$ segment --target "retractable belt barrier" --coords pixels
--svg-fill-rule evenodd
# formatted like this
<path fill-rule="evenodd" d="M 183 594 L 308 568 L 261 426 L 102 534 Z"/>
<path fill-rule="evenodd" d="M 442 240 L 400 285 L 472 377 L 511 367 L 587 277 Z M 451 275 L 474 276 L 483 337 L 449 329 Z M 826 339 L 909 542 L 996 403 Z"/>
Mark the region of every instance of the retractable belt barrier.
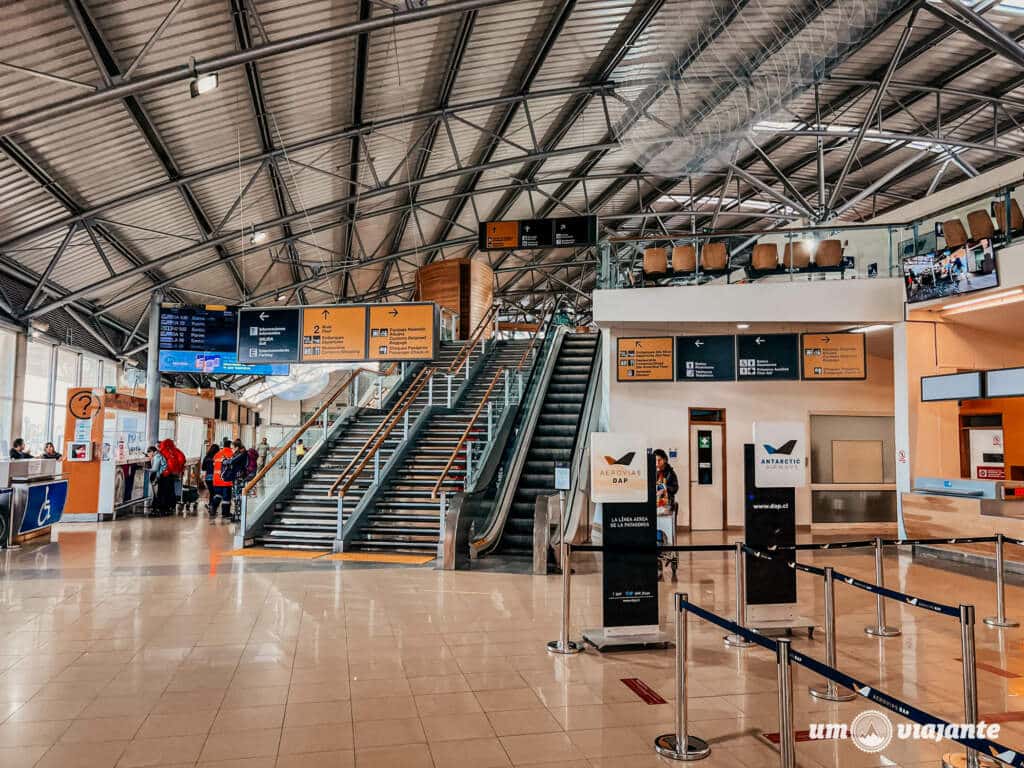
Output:
<path fill-rule="evenodd" d="M 909 605 L 959 619 L 960 615 L 959 608 L 903 593 L 878 585 L 869 583 L 848 575 L 835 571 L 833 577 L 853 587 Z"/>
<path fill-rule="evenodd" d="M 673 551 L 678 552 L 728 552 L 734 550 L 734 545 L 709 545 L 671 545 L 627 548 L 623 547 L 615 547 L 615 552 L 648 552 L 652 551 L 661 552 Z M 569 544 L 571 551 L 578 552 L 603 552 L 605 549 L 604 545 L 583 545 Z"/>
<path fill-rule="evenodd" d="M 867 700 L 923 727 L 928 727 L 936 736 L 960 744 L 968 750 L 968 763 L 977 763 L 977 753 L 984 754 L 1015 768 L 1024 768 L 1024 754 L 989 739 L 970 736 L 972 726 L 977 727 L 977 700 L 967 702 L 968 721 L 963 724 L 955 724 L 920 709 L 808 655 L 791 649 L 789 639 L 773 640 L 688 601 L 687 595 L 676 593 L 677 634 L 684 642 L 676 645 L 677 693 L 676 733 L 659 736 L 654 743 L 658 754 L 681 760 L 696 760 L 711 754 L 706 742 L 689 734 L 687 721 L 686 662 L 686 614 L 690 613 L 733 634 L 776 654 L 778 666 L 779 700 L 780 763 L 783 768 L 794 768 L 795 760 L 791 663 L 796 663 L 827 680 L 833 685 L 847 689 Z M 962 618 L 964 627 L 970 627 L 972 643 L 965 643 L 965 649 L 973 657 L 973 606 L 962 606 L 957 614 Z M 965 665 L 965 698 L 969 683 Z M 692 749 L 695 744 L 704 746 L 703 750 Z M 966 736 L 962 726 L 968 726 Z"/>

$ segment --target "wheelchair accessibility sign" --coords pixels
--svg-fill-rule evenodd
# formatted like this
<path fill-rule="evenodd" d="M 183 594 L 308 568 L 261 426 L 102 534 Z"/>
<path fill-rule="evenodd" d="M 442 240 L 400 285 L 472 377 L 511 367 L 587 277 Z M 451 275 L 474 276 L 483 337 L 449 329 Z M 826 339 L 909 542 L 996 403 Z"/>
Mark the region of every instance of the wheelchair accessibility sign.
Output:
<path fill-rule="evenodd" d="M 19 531 L 19 535 L 28 533 L 59 522 L 62 516 L 66 504 L 69 481 L 64 480 L 28 486 L 26 504 Z"/>

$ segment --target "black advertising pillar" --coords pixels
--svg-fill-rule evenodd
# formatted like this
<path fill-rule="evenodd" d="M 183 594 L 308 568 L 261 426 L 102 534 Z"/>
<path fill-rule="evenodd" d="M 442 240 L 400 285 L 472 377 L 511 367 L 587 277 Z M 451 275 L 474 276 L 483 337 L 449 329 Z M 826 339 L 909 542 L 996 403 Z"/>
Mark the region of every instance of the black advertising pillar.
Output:
<path fill-rule="evenodd" d="M 791 546 L 795 544 L 795 489 L 791 487 L 760 488 L 755 485 L 754 444 L 744 444 L 745 538 L 747 545 L 756 550 L 768 551 L 775 546 Z M 747 605 L 795 603 L 797 599 L 796 571 L 785 564 L 787 560 L 794 559 L 795 551 L 790 550 L 775 553 L 777 563 L 745 555 Z"/>
<path fill-rule="evenodd" d="M 648 453 L 648 497 L 646 502 L 634 503 L 603 503 L 604 528 L 603 571 L 603 625 L 605 630 L 624 627 L 655 627 L 659 624 L 656 516 L 655 493 L 656 470 L 653 455 Z"/>

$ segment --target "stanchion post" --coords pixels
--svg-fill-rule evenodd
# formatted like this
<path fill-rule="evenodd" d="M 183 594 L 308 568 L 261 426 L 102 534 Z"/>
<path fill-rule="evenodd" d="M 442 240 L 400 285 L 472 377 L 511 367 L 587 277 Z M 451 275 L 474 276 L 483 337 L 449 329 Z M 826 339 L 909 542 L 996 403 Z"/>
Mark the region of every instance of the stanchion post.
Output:
<path fill-rule="evenodd" d="M 998 628 L 1011 628 L 1020 626 L 1018 621 L 1007 619 L 1005 612 L 1005 572 L 1004 549 L 1004 535 L 1000 532 L 996 537 L 995 547 L 996 591 L 996 597 L 997 609 L 996 616 L 984 618 L 983 620 L 986 625 Z"/>
<path fill-rule="evenodd" d="M 687 692 L 687 612 L 683 610 L 683 604 L 688 598 L 687 594 L 675 593 L 674 598 L 676 633 L 675 710 L 675 733 L 659 735 L 654 742 L 655 751 L 661 756 L 680 761 L 694 761 L 709 757 L 711 750 L 706 741 L 689 734 L 688 727 Z"/>
<path fill-rule="evenodd" d="M 865 633 L 871 636 L 880 637 L 892 637 L 901 635 L 901 630 L 896 627 L 887 625 L 885 599 L 881 594 L 876 594 L 876 625 L 864 628 Z M 875 537 L 874 544 L 876 586 L 884 587 L 884 562 L 883 541 L 881 537 Z"/>
<path fill-rule="evenodd" d="M 823 582 L 824 587 L 825 623 L 826 663 L 829 667 L 835 668 L 837 663 L 836 652 L 835 603 L 834 570 L 831 566 L 825 566 Z M 853 692 L 841 690 L 830 677 L 825 683 L 809 687 L 810 696 L 820 699 L 837 702 L 844 702 L 854 700 L 856 696 Z"/>
<path fill-rule="evenodd" d="M 342 551 L 344 520 L 343 516 L 344 506 L 343 495 L 337 496 L 336 517 L 336 534 L 333 546 L 333 551 L 337 553 Z"/>
<path fill-rule="evenodd" d="M 961 634 L 965 719 L 964 724 L 978 724 L 977 682 L 974 625 L 975 623 L 975 610 L 973 605 L 962 605 L 960 607 Z M 966 748 L 966 758 L 963 753 L 949 753 L 942 756 L 942 763 L 945 768 L 978 768 L 982 763 L 977 750 Z M 995 764 L 987 759 L 983 762 L 987 766 Z"/>
<path fill-rule="evenodd" d="M 790 659 L 790 639 L 780 638 L 777 642 L 777 658 L 779 727 L 780 749 L 780 768 L 795 768 L 796 762 L 794 736 L 794 709 L 792 671 Z"/>
<path fill-rule="evenodd" d="M 577 654 L 583 650 L 582 645 L 569 640 L 569 627 L 571 608 L 571 551 L 565 532 L 565 492 L 561 490 L 559 494 L 560 504 L 560 519 L 559 526 L 561 531 L 560 544 L 560 549 L 562 573 L 562 595 L 561 618 L 559 640 L 551 641 L 547 644 L 547 652 L 565 655 Z"/>
<path fill-rule="evenodd" d="M 746 585 L 745 572 L 745 554 L 743 550 L 744 544 L 741 540 L 735 543 L 735 604 L 736 608 L 735 623 L 741 627 L 746 627 L 746 606 L 745 589 Z M 728 646 L 736 648 L 747 648 L 753 643 L 737 633 L 725 636 L 724 641 Z"/>

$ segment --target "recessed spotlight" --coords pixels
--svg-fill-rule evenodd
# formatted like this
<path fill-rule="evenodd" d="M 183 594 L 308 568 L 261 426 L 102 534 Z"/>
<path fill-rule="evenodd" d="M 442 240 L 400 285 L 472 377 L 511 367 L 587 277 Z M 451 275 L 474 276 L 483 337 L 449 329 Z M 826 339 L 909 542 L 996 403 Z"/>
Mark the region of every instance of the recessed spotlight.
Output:
<path fill-rule="evenodd" d="M 264 230 L 259 230 L 252 233 L 250 240 L 251 244 L 257 245 L 262 243 L 268 240 L 269 236 L 268 232 Z"/>
<path fill-rule="evenodd" d="M 279 303 L 280 302 L 287 300 L 287 294 L 283 293 L 281 293 L 277 295 L 276 299 Z"/>
<path fill-rule="evenodd" d="M 736 325 L 737 329 L 743 330 L 748 329 L 750 328 L 750 324 L 744 323 L 739 323 Z"/>
<path fill-rule="evenodd" d="M 219 86 L 219 75 L 216 73 L 210 73 L 197 76 L 189 82 L 190 97 L 194 98 L 214 90 Z"/>

